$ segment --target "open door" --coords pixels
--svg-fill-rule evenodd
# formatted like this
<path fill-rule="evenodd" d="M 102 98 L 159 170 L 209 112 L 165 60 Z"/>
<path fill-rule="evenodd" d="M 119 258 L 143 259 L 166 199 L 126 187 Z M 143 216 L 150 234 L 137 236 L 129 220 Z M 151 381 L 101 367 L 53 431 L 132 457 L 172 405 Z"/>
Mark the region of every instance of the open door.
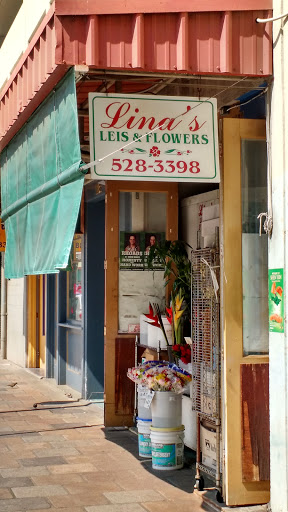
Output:
<path fill-rule="evenodd" d="M 267 503 L 269 499 L 269 423 L 268 314 L 268 241 L 266 233 L 259 237 L 259 221 L 256 217 L 263 212 L 267 212 L 267 166 L 265 120 L 223 119 L 223 137 L 224 159 L 222 188 L 223 194 L 223 248 L 224 261 L 222 277 L 223 287 L 223 330 L 224 352 L 223 397 L 224 411 L 223 433 L 225 445 L 224 483 L 224 497 L 228 506 Z"/>
<path fill-rule="evenodd" d="M 127 368 L 135 365 L 135 339 L 140 327 L 140 314 L 148 311 L 150 302 L 158 301 L 160 297 L 165 306 L 164 270 L 150 271 L 145 268 L 141 256 L 147 249 L 151 236 L 169 240 L 176 240 L 178 235 L 178 183 L 111 181 L 106 183 L 106 246 L 105 279 L 105 381 L 105 426 L 133 425 L 135 385 L 127 378 Z M 132 255 L 127 257 L 131 263 L 127 263 L 125 253 Z M 130 243 L 134 243 L 134 249 L 129 248 Z"/>
<path fill-rule="evenodd" d="M 46 361 L 46 275 L 34 275 L 26 277 L 27 281 L 27 341 L 28 345 L 27 356 L 27 366 L 30 368 L 38 368 L 45 369 Z"/>

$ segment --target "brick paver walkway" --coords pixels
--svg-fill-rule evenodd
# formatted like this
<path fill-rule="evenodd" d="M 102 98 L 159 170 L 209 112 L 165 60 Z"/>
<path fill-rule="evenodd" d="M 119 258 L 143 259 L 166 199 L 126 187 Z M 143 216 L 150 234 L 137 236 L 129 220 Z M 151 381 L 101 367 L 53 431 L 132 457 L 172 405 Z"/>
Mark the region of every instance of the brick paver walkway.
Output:
<path fill-rule="evenodd" d="M 61 512 L 181 512 L 196 512 L 203 511 L 203 505 L 200 497 L 193 493 L 194 477 L 193 467 L 186 466 L 180 471 L 152 471 L 150 460 L 138 458 L 137 436 L 126 429 L 104 429 L 103 424 L 103 409 L 99 405 L 75 400 L 76 393 L 69 398 L 67 388 L 60 388 L 45 379 L 40 379 L 8 361 L 0 361 L 0 512 L 25 512 L 45 510 Z M 37 408 L 33 408 L 33 403 L 38 403 Z"/>

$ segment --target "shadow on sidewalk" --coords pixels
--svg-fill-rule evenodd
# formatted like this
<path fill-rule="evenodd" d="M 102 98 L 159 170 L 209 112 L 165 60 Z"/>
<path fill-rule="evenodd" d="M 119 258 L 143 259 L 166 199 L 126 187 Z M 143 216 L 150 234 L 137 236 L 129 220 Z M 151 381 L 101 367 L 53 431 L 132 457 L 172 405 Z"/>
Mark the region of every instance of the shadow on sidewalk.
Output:
<path fill-rule="evenodd" d="M 187 493 L 192 494 L 194 490 L 196 466 L 196 456 L 194 451 L 185 447 L 184 452 L 184 467 L 180 470 L 156 470 L 152 469 L 152 464 L 151 459 L 139 457 L 137 432 L 132 432 L 128 429 L 124 427 L 120 428 L 104 428 L 102 429 L 105 435 L 105 438 L 121 447 L 133 455 L 136 459 L 140 461 L 143 466 L 149 473 L 162 480 L 178 488 Z"/>

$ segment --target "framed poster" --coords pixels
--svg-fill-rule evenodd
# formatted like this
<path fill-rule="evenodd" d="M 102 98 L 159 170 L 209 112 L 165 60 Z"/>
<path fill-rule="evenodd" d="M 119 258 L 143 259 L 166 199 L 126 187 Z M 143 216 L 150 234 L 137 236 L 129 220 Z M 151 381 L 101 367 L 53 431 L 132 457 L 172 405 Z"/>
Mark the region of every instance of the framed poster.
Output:
<path fill-rule="evenodd" d="M 165 232 L 150 232 L 120 231 L 120 241 L 119 270 L 148 270 L 148 265 L 147 261 L 151 247 L 158 243 L 159 244 L 165 241 Z M 157 259 L 152 263 L 153 270 L 163 270 L 163 265 Z"/>

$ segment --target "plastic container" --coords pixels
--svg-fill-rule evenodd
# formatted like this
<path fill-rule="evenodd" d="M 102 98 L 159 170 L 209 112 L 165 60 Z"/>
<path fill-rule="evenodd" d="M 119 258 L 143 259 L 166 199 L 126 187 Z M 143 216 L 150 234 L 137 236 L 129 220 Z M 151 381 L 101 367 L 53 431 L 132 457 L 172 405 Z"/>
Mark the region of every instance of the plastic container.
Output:
<path fill-rule="evenodd" d="M 147 324 L 147 343 L 149 347 L 156 349 L 160 348 L 161 349 L 167 349 L 167 344 L 161 329 L 148 323 Z M 165 330 L 169 344 L 172 345 L 172 328 L 169 322 L 165 316 L 162 316 L 162 319 Z"/>
<path fill-rule="evenodd" d="M 150 434 L 151 420 L 137 418 L 138 440 L 139 457 L 151 458 L 152 454 L 151 453 L 151 443 Z"/>
<path fill-rule="evenodd" d="M 179 426 L 181 427 L 168 429 L 169 428 L 156 428 L 151 425 L 151 435 L 152 457 L 152 468 L 156 470 L 169 470 L 182 469 L 184 462 L 184 425 Z"/>
<path fill-rule="evenodd" d="M 137 390 L 138 394 L 138 405 L 137 410 L 138 408 L 138 418 L 150 420 L 152 419 L 151 408 L 151 406 L 148 408 L 144 406 L 145 404 L 146 398 L 148 391 L 146 387 L 139 385 Z"/>
<path fill-rule="evenodd" d="M 163 391 L 156 391 L 151 403 L 152 421 L 153 427 L 162 428 L 179 428 L 182 424 L 182 394 L 178 394 L 174 392 Z"/>

